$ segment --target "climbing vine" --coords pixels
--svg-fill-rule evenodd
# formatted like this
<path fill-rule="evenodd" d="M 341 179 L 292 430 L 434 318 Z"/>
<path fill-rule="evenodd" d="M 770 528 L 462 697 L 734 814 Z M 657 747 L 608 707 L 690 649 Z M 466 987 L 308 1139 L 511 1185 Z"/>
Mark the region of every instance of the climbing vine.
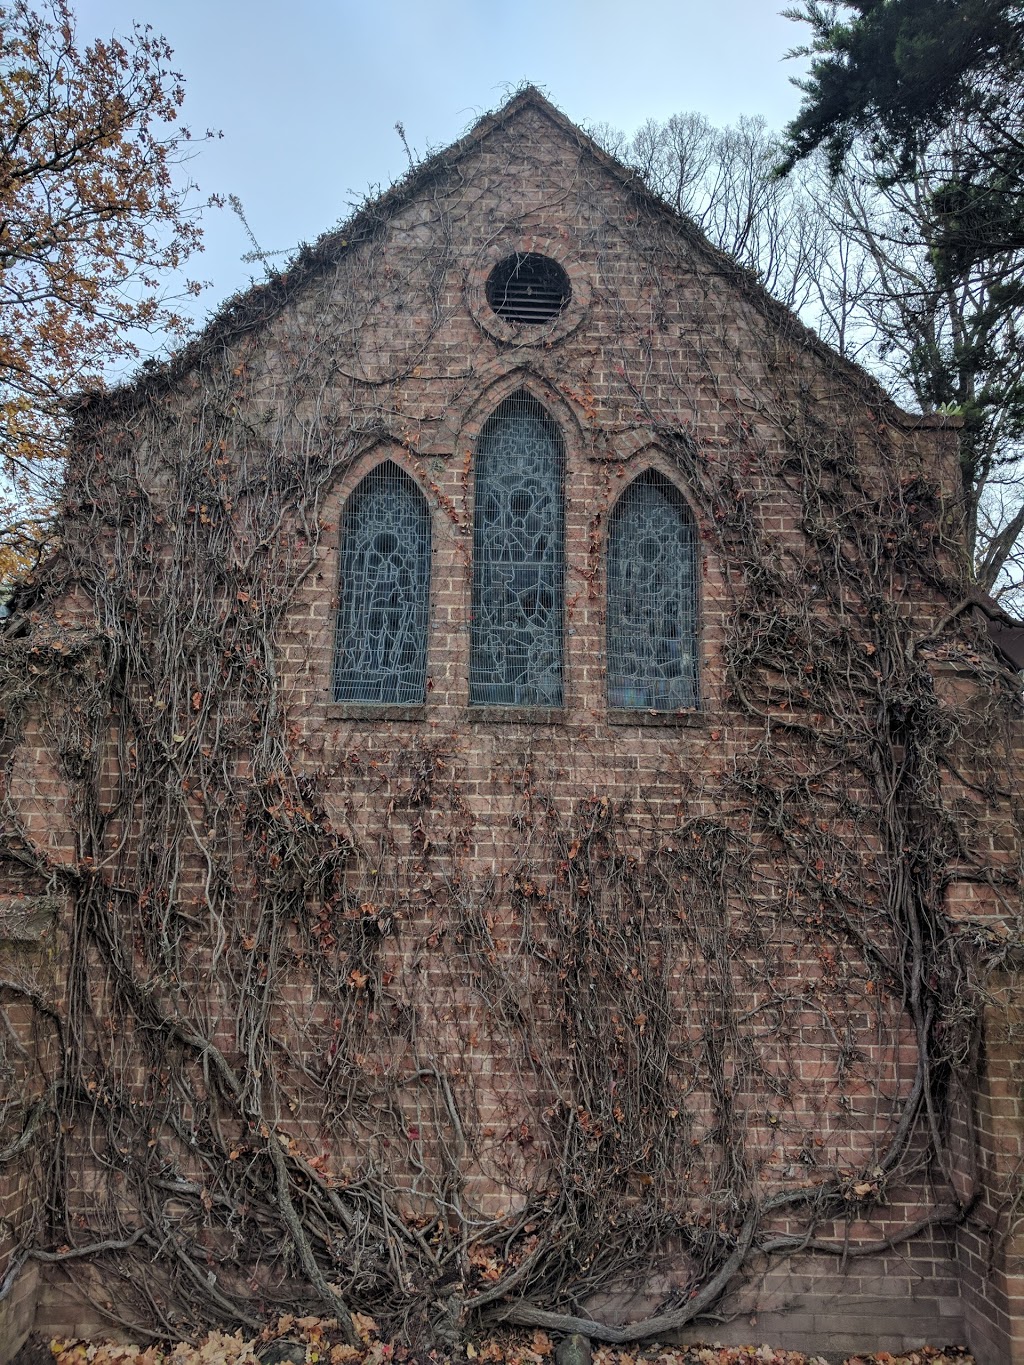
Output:
<path fill-rule="evenodd" d="M 414 1340 L 456 1341 L 470 1327 L 503 1322 L 623 1343 L 681 1329 L 782 1256 L 867 1256 L 962 1223 L 975 1203 L 970 1110 L 986 972 L 1017 951 L 1019 884 L 1007 773 L 1014 692 L 961 603 L 956 528 L 929 466 L 868 380 L 830 358 L 731 266 L 678 230 L 644 194 L 615 188 L 588 148 L 549 147 L 508 123 L 483 178 L 445 153 L 296 262 L 286 277 L 237 300 L 183 358 L 123 393 L 82 403 L 58 554 L 16 605 L 2 642 L 5 868 L 29 890 L 61 898 L 59 969 L 50 988 L 5 975 L 3 1004 L 31 1007 L 41 1044 L 8 1047 L 9 1072 L 41 1099 L 7 1105 L 8 1159 L 34 1162 L 40 1206 L 15 1259 L 43 1261 L 110 1321 L 153 1336 L 263 1321 L 284 1311 L 327 1312 L 355 1346 L 354 1311 Z M 480 339 L 441 359 L 445 329 L 464 329 L 465 243 L 511 230 L 488 185 L 537 184 L 543 221 L 579 224 L 574 248 L 600 282 L 637 270 L 628 290 L 594 289 L 608 339 L 600 348 L 581 332 L 522 358 L 531 377 L 577 413 L 579 470 L 588 469 L 588 548 L 570 567 L 568 616 L 600 651 L 603 531 L 629 464 L 583 456 L 601 433 L 643 430 L 694 505 L 708 562 L 719 565 L 715 659 L 701 714 L 683 726 L 606 725 L 602 714 L 489 728 L 452 699 L 459 687 L 439 665 L 427 719 L 362 720 L 326 706 L 339 488 L 385 442 L 431 493 L 453 573 L 469 564 L 472 457 L 444 433 L 490 381 L 502 347 Z M 996 918 L 950 916 L 949 885 L 984 885 L 1002 907 Z M 56 837 L 26 783 L 49 765 L 66 832 Z M 648 1281 L 654 1306 L 625 1324 L 614 1295 Z M 936 685 L 955 666 L 976 679 L 960 698 Z"/>

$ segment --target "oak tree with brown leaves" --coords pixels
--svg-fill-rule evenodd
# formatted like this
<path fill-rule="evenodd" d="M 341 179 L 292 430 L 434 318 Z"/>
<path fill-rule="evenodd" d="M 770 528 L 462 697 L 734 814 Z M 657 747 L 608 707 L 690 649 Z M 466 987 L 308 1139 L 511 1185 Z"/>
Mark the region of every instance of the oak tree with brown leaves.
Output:
<path fill-rule="evenodd" d="M 184 324 L 162 282 L 201 246 L 193 184 L 177 173 L 191 146 L 190 130 L 176 122 L 184 94 L 181 76 L 171 68 L 171 50 L 164 38 L 137 24 L 131 36 L 80 43 L 68 0 L 49 0 L 37 10 L 24 0 L 0 4 L 0 582 L 32 560 L 46 540 L 47 514 L 57 493 L 67 422 L 66 399 L 81 389 L 101 384 L 110 364 L 139 355 L 137 338 L 149 331 L 180 331 Z M 185 282 L 178 294 L 198 291 L 196 282 Z"/>

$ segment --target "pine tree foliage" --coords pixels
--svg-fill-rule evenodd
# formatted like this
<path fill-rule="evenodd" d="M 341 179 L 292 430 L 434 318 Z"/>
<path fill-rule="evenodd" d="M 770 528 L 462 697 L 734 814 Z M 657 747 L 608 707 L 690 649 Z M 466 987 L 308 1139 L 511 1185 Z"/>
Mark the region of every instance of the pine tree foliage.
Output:
<path fill-rule="evenodd" d="M 945 408 L 963 416 L 962 472 L 969 517 L 969 540 L 977 579 L 985 589 L 1020 587 L 1024 505 L 1020 464 L 1024 427 L 1024 386 L 1018 338 L 1024 304 L 1024 5 L 1018 0 L 852 0 L 837 6 L 806 0 L 787 15 L 810 26 L 812 41 L 795 53 L 812 58 L 803 105 L 786 132 L 779 169 L 787 173 L 820 149 L 825 153 L 836 193 L 852 210 L 847 222 L 878 268 L 878 282 L 868 304 L 880 320 L 881 347 L 888 356 L 903 354 L 900 379 L 924 409 Z"/>
<path fill-rule="evenodd" d="M 855 0 L 839 6 L 807 0 L 787 14 L 809 25 L 812 41 L 796 53 L 811 59 L 802 109 L 780 138 L 754 119 L 718 130 L 696 115 L 680 114 L 662 124 L 650 123 L 629 143 L 612 144 L 673 206 L 691 217 L 844 355 L 867 366 L 907 408 L 952 413 L 962 418 L 961 467 L 971 569 L 978 584 L 1020 610 L 1024 597 L 1024 351 L 1019 342 L 1024 318 L 1024 5 L 1018 0 Z"/>
<path fill-rule="evenodd" d="M 1023 228 L 1019 216 L 1021 172 L 1024 155 L 1020 137 L 1024 115 L 1024 7 L 1019 0 L 850 0 L 838 6 L 807 0 L 785 14 L 810 26 L 812 41 L 791 53 L 812 59 L 809 77 L 798 83 L 806 94 L 801 110 L 786 130 L 783 170 L 823 146 L 833 174 L 837 174 L 857 138 L 868 138 L 874 155 L 894 159 L 901 172 L 910 172 L 919 145 L 957 125 L 969 125 L 969 155 L 957 169 L 956 184 L 973 227 L 987 234 L 977 244 L 997 248 L 1021 244 Z"/>

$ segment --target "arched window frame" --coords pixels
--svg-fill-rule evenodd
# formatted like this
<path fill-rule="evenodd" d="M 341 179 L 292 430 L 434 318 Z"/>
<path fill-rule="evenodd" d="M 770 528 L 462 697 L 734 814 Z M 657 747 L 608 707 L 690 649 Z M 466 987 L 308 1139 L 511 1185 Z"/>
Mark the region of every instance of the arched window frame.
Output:
<path fill-rule="evenodd" d="M 342 502 L 339 519 L 338 606 L 334 628 L 330 693 L 333 703 L 343 706 L 397 708 L 423 705 L 426 701 L 433 538 L 430 504 L 416 478 L 396 460 L 388 456 L 376 461 L 356 482 Z M 385 603 L 378 582 L 372 581 L 367 534 L 354 520 L 385 479 L 408 498 L 406 510 L 385 515 L 377 533 L 389 536 L 391 561 L 379 567 L 392 584 L 392 593 Z M 353 537 L 362 537 L 363 545 L 353 544 Z M 391 621 L 379 621 L 383 612 Z"/>
<path fill-rule="evenodd" d="M 605 550 L 607 701 L 611 715 L 633 712 L 666 716 L 699 710 L 702 703 L 701 557 L 699 523 L 689 499 L 677 481 L 653 461 L 637 469 L 616 500 L 609 514 Z M 622 527 L 644 485 L 661 489 L 676 512 L 682 532 L 679 592 L 674 623 L 664 622 L 664 610 L 651 603 L 634 613 L 633 635 L 638 647 L 631 652 L 623 649 L 622 588 L 616 578 L 621 569 L 633 576 L 647 564 L 664 576 L 664 555 L 643 557 L 635 540 L 623 545 L 616 542 L 619 537 L 638 534 Z M 670 649 L 658 649 L 657 641 L 674 641 Z M 661 631 L 652 628 L 660 614 L 664 623 Z"/>
<path fill-rule="evenodd" d="M 526 383 L 521 383 L 492 405 L 480 425 L 473 462 L 473 546 L 469 664 L 469 701 L 471 708 L 492 707 L 502 708 L 561 709 L 565 694 L 565 485 L 567 454 L 565 434 L 549 403 L 538 397 Z M 489 461 L 502 459 L 500 423 L 517 421 L 542 423 L 550 444 L 552 462 L 547 509 L 538 490 L 542 465 L 538 463 L 521 490 L 508 480 L 495 490 L 499 505 L 488 522 L 488 507 L 494 507 L 490 484 L 494 473 Z M 520 558 L 515 557 L 515 516 L 524 521 L 523 536 L 535 536 L 535 545 Z M 541 522 L 547 515 L 549 524 L 531 530 L 528 522 L 537 518 L 539 497 Z M 534 499 L 533 506 L 526 500 L 520 517 L 513 503 L 518 494 L 521 500 Z M 494 606 L 488 610 L 487 598 L 496 595 Z"/>

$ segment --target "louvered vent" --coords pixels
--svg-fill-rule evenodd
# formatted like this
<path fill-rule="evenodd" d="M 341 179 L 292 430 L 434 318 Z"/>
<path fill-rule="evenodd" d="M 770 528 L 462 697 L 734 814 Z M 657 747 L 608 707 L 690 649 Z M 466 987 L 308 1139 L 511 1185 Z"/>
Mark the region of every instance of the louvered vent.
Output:
<path fill-rule="evenodd" d="M 494 267 L 486 282 L 487 303 L 499 317 L 509 322 L 527 325 L 537 325 L 550 322 L 559 316 L 571 299 L 571 284 L 565 270 L 553 259 L 534 253 L 510 255 Z"/>

